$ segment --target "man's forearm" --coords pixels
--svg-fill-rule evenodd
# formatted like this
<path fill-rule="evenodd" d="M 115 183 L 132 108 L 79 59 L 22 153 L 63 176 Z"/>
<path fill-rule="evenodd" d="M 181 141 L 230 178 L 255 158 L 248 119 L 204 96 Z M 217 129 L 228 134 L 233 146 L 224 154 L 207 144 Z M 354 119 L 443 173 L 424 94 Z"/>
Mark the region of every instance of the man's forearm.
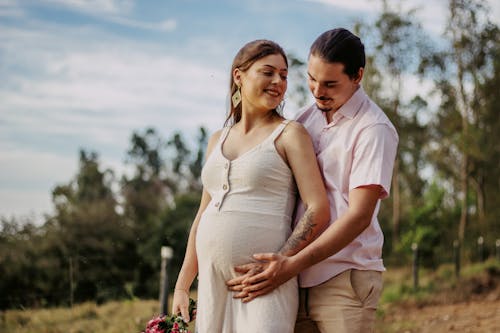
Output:
<path fill-rule="evenodd" d="M 288 239 L 280 250 L 279 254 L 287 256 L 291 256 L 295 254 L 308 245 L 316 236 L 319 232 L 318 228 L 317 215 L 312 208 L 308 208 Z"/>
<path fill-rule="evenodd" d="M 316 238 L 310 241 L 306 248 L 293 254 L 293 259 L 294 265 L 298 265 L 302 269 L 309 267 L 335 254 L 341 250 L 357 237 L 370 225 L 380 194 L 380 188 L 377 186 L 366 187 L 353 189 L 349 194 L 349 209 L 334 222 L 323 232 Z"/>
<path fill-rule="evenodd" d="M 292 262 L 302 270 L 322 261 L 340 251 L 364 231 L 371 221 L 363 218 L 347 213 L 332 224 L 320 235 L 310 243 L 307 247 L 293 255 Z"/>

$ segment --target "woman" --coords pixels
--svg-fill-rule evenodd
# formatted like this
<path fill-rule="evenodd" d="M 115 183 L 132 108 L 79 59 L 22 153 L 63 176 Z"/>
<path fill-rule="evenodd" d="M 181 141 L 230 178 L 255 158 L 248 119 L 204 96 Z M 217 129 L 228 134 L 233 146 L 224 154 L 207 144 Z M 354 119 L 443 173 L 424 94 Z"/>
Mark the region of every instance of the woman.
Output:
<path fill-rule="evenodd" d="M 204 188 L 198 212 L 191 228 L 184 262 L 176 284 L 173 302 L 173 313 L 180 313 L 188 321 L 189 288 L 198 273 L 198 303 L 196 325 L 199 333 L 268 332 L 293 332 L 298 303 L 297 281 L 294 277 L 271 293 L 248 303 L 233 298 L 233 294 L 227 290 L 225 281 L 235 277 L 234 266 L 250 262 L 253 253 L 264 252 L 278 252 L 291 256 L 290 248 L 299 249 L 307 245 L 327 224 L 329 217 L 328 201 L 308 132 L 300 124 L 285 120 L 277 111 L 283 99 L 287 86 L 288 65 L 286 55 L 280 46 L 269 40 L 256 40 L 245 45 L 238 53 L 233 61 L 230 86 L 232 99 L 230 112 L 225 127 L 214 134 L 209 141 L 207 149 L 207 158 L 201 175 Z M 308 208 L 293 233 L 291 227 L 297 189 L 303 201 Z"/>

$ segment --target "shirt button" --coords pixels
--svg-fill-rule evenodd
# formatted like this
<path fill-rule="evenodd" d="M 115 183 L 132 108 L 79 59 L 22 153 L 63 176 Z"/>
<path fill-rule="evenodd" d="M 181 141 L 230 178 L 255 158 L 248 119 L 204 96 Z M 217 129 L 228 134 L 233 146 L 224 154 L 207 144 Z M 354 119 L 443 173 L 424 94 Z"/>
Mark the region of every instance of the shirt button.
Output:
<path fill-rule="evenodd" d="M 219 207 L 220 203 L 221 202 L 216 202 L 215 205 L 215 207 Z"/>
<path fill-rule="evenodd" d="M 225 169 L 228 169 L 229 165 L 230 164 L 226 162 L 224 166 Z"/>
<path fill-rule="evenodd" d="M 227 190 L 228 187 L 225 183 L 223 186 L 223 190 Z"/>

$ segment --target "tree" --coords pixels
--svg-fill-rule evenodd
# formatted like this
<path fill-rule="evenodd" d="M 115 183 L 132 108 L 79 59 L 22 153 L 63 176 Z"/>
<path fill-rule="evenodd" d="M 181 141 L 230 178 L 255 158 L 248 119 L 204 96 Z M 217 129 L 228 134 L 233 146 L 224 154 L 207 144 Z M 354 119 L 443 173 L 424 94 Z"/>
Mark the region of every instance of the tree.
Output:
<path fill-rule="evenodd" d="M 476 214 L 478 226 L 476 235 L 484 236 L 486 241 L 493 245 L 500 232 L 498 221 L 500 217 L 500 198 L 498 194 L 500 186 L 500 167 L 498 163 L 500 156 L 500 142 L 494 139 L 500 131 L 500 121 L 497 113 L 500 108 L 500 97 L 498 93 L 500 85 L 500 30 L 498 26 L 490 24 L 485 27 L 482 33 L 484 59 L 486 63 L 483 77 L 478 84 L 473 106 L 478 115 L 474 124 L 471 128 L 471 137 L 475 138 L 473 146 L 473 158 L 470 165 L 470 182 L 475 195 Z"/>
<path fill-rule="evenodd" d="M 292 53 L 288 53 L 287 56 L 289 63 L 289 86 L 287 90 L 287 97 L 291 102 L 293 108 L 298 109 L 304 107 L 310 98 L 310 93 L 307 85 L 306 66 L 306 62 L 298 57 Z"/>
<path fill-rule="evenodd" d="M 95 300 L 102 300 L 126 296 L 126 283 L 131 280 L 129 265 L 134 265 L 137 261 L 132 230 L 124 223 L 117 211 L 117 202 L 112 190 L 114 179 L 113 173 L 109 170 L 100 171 L 98 156 L 95 152 L 88 152 L 81 150 L 80 155 L 80 163 L 78 172 L 74 179 L 67 184 L 59 185 L 53 190 L 53 200 L 55 207 L 55 215 L 45 224 L 45 230 L 53 241 L 46 246 L 46 251 L 53 252 L 60 260 L 58 273 L 63 274 L 64 278 L 59 277 L 59 281 L 68 281 L 68 270 L 70 266 L 74 274 L 68 283 L 74 286 L 74 301 Z"/>
<path fill-rule="evenodd" d="M 197 141 L 198 146 L 195 158 L 189 163 L 189 167 L 191 179 L 190 185 L 191 183 L 190 191 L 201 192 L 202 187 L 201 180 L 201 173 L 205 156 L 205 152 L 208 141 L 208 133 L 204 127 L 200 127 L 198 136 Z"/>
<path fill-rule="evenodd" d="M 435 82 L 441 98 L 441 106 L 434 125 L 433 159 L 438 170 L 449 176 L 451 186 L 459 195 L 460 217 L 457 230 L 459 244 L 463 244 L 471 212 L 476 212 L 480 220 L 484 220 L 485 212 L 484 189 L 486 185 L 485 176 L 489 171 L 485 166 L 496 168 L 491 163 L 485 163 L 489 158 L 482 153 L 484 143 L 492 139 L 484 136 L 487 132 L 485 107 L 488 100 L 494 104 L 495 95 L 488 96 L 481 92 L 484 83 L 494 77 L 494 63 L 499 42 L 498 28 L 488 20 L 488 9 L 484 1 L 450 0 L 448 21 L 445 35 L 450 47 L 432 57 L 437 68 L 441 69 L 441 75 Z M 471 191 L 471 183 L 476 191 Z"/>
<path fill-rule="evenodd" d="M 185 240 L 189 231 L 189 225 L 185 225 L 186 219 L 191 223 L 195 213 L 195 209 L 188 205 L 191 210 L 185 210 L 183 198 L 197 198 L 201 193 L 201 186 L 200 177 L 207 137 L 207 131 L 203 128 L 199 129 L 197 153 L 193 155 L 189 147 L 180 132 L 174 132 L 168 140 L 164 140 L 154 128 L 148 128 L 143 133 L 133 132 L 127 160 L 134 169 L 134 176 L 122 178 L 123 208 L 128 224 L 132 226 L 137 242 L 137 252 L 141 260 L 136 267 L 134 283 L 134 294 L 143 297 L 156 297 L 158 285 L 160 261 L 159 254 L 162 245 L 173 244 L 175 250 L 173 264 L 177 263 L 178 257 L 183 255 L 184 251 L 177 241 Z M 176 235 L 180 240 L 174 240 L 171 235 Z"/>
<path fill-rule="evenodd" d="M 392 9 L 388 1 L 382 1 L 382 11 L 376 20 L 373 27 L 359 23 L 356 27 L 359 33 L 363 32 L 367 46 L 367 63 L 363 80 L 363 85 L 367 93 L 384 111 L 394 124 L 398 131 L 400 139 L 394 168 L 392 186 L 392 211 L 390 215 L 392 226 L 390 233 L 392 237 L 392 247 L 397 247 L 401 233 L 401 220 L 408 214 L 412 207 L 420 202 L 425 183 L 420 172 L 423 162 L 427 132 L 420 115 L 427 109 L 427 104 L 422 96 L 404 96 L 408 79 L 418 74 L 419 63 L 423 52 L 430 48 L 425 35 L 420 25 L 414 16 L 415 10 L 404 12 L 399 8 Z M 383 216 L 389 215 L 382 212 Z"/>

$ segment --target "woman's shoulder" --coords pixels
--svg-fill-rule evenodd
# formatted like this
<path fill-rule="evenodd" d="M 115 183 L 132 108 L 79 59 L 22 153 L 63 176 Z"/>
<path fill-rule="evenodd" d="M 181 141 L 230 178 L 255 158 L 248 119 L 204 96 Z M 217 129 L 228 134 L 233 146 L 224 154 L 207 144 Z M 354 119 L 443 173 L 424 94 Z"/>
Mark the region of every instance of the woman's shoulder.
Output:
<path fill-rule="evenodd" d="M 293 138 L 297 136 L 305 135 L 309 135 L 307 131 L 304 126 L 300 123 L 294 120 L 288 120 L 287 124 L 283 132 L 283 135 L 292 137 Z"/>
<path fill-rule="evenodd" d="M 209 155 L 214 147 L 220 139 L 225 129 L 225 127 L 214 132 L 210 137 L 208 141 L 207 148 L 207 155 Z"/>
<path fill-rule="evenodd" d="M 209 142 L 214 141 L 214 142 L 218 141 L 222 134 L 225 129 L 226 128 L 222 128 L 220 129 L 219 129 L 212 134 L 209 140 Z"/>
<path fill-rule="evenodd" d="M 278 144 L 287 150 L 303 149 L 299 147 L 301 147 L 305 144 L 309 144 L 311 142 L 309 134 L 305 128 L 302 124 L 298 122 L 293 120 L 289 120 L 286 125 L 278 139 Z"/>

